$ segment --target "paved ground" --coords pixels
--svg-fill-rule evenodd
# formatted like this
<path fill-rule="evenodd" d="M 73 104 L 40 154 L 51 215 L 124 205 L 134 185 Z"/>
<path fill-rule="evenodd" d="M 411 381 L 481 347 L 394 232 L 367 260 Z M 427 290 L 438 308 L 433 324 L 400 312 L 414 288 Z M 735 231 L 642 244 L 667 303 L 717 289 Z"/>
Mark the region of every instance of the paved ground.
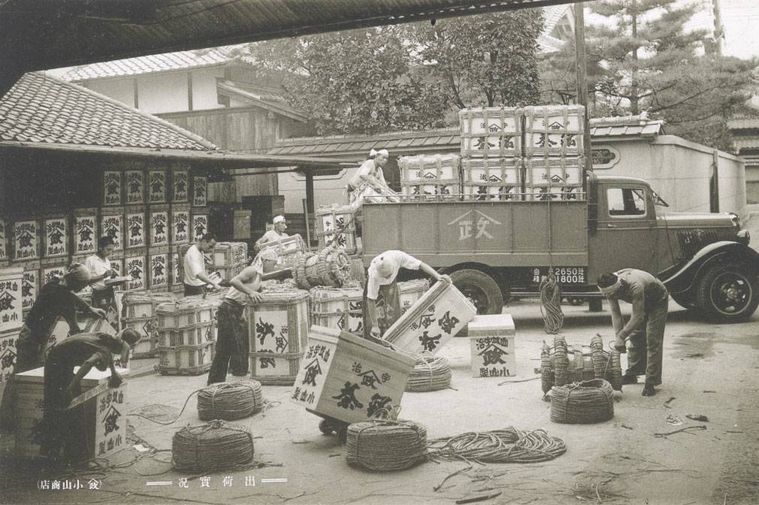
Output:
<path fill-rule="evenodd" d="M 437 491 L 432 489 L 454 472 L 467 468 L 465 463 L 426 463 L 404 472 L 374 474 L 347 466 L 343 447 L 335 438 L 321 435 L 317 427 L 319 419 L 288 401 L 288 387 L 265 387 L 264 393 L 271 406 L 263 412 L 240 422 L 250 428 L 255 437 L 255 466 L 239 471 L 210 474 L 209 488 L 202 487 L 205 476 L 174 473 L 169 462 L 172 435 L 185 424 L 199 424 L 193 398 L 178 422 L 166 427 L 132 416 L 133 443 L 141 442 L 161 452 L 141 454 L 131 447 L 112 457 L 110 470 L 85 472 L 65 477 L 102 480 L 101 491 L 41 491 L 34 488 L 39 472 L 5 459 L 0 473 L 0 503 L 179 503 L 406 504 L 438 504 L 501 491 L 502 495 L 482 503 L 507 504 L 627 503 L 636 504 L 759 504 L 759 312 L 749 322 L 737 325 L 708 325 L 672 303 L 665 341 L 664 383 L 654 398 L 641 397 L 642 385 L 626 386 L 616 402 L 614 420 L 595 425 L 563 425 L 550 422 L 550 404 L 541 400 L 540 379 L 500 384 L 502 380 L 470 378 L 468 341 L 459 337 L 442 351 L 453 367 L 452 389 L 428 393 L 407 393 L 403 399 L 401 417 L 426 425 L 429 438 L 514 426 L 524 430 L 543 429 L 567 442 L 568 453 L 550 462 L 526 465 L 481 465 L 452 477 Z M 170 418 L 178 413 L 189 393 L 205 384 L 205 377 L 160 377 L 152 374 L 129 380 L 129 412 L 151 412 Z M 505 309 L 514 316 L 517 326 L 518 380 L 535 379 L 541 342 L 546 338 L 537 304 L 523 300 Z M 564 307 L 567 319 L 563 333 L 570 343 L 585 344 L 597 332 L 610 337 L 608 313 L 591 314 L 583 307 Z M 662 437 L 654 436 L 690 426 L 705 426 L 705 429 Z M 709 422 L 691 421 L 687 414 L 706 415 Z M 751 222 L 755 242 L 759 241 L 758 218 Z M 171 482 L 166 486 L 147 486 L 152 481 Z M 263 482 L 267 479 L 288 479 L 284 482 Z M 226 476 L 231 477 L 231 486 L 224 486 Z M 188 488 L 179 487 L 185 478 Z"/>

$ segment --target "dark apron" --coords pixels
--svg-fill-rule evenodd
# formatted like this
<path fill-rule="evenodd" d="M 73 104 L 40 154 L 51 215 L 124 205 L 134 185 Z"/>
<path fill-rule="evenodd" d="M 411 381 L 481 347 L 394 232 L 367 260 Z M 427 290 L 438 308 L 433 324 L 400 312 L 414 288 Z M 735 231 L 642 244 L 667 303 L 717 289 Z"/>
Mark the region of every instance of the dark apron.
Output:
<path fill-rule="evenodd" d="M 396 280 L 391 283 L 380 286 L 378 296 L 376 303 L 377 318 L 381 337 L 387 330 L 401 315 L 400 291 Z M 367 284 L 364 288 L 363 297 L 364 338 L 369 338 L 370 334 L 371 320 L 368 313 Z"/>

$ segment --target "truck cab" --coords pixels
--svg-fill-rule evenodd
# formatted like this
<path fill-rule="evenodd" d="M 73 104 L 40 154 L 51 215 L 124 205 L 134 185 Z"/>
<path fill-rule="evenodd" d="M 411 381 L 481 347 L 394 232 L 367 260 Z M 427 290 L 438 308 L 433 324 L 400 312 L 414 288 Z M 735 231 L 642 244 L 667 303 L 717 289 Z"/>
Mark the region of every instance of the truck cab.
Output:
<path fill-rule="evenodd" d="M 676 302 L 689 309 L 696 309 L 708 319 L 723 322 L 743 321 L 751 316 L 759 304 L 759 253 L 748 247 L 750 238 L 733 213 L 673 213 L 645 180 L 628 177 L 591 175 L 586 179 L 587 194 L 521 195 L 509 200 L 490 200 L 455 198 L 433 201 L 409 199 L 395 203 L 366 203 L 363 209 L 364 263 L 386 249 L 401 249 L 451 276 L 454 282 L 475 303 L 480 313 L 498 313 L 509 296 L 537 296 L 540 279 L 552 270 L 566 297 L 600 298 L 594 282 L 601 273 L 627 268 L 637 268 L 654 274 L 664 282 Z"/>

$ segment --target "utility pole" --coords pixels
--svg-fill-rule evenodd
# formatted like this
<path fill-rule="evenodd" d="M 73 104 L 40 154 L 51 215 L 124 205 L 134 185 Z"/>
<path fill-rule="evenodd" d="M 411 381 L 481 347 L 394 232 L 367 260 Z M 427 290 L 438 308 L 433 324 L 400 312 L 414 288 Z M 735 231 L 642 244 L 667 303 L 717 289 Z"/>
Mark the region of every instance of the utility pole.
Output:
<path fill-rule="evenodd" d="M 585 164 L 585 171 L 592 171 L 592 162 L 591 139 L 589 122 L 588 93 L 584 25 L 583 3 L 575 3 L 573 6 L 575 25 L 576 70 L 577 94 L 577 104 L 585 107 L 585 121 L 583 137 Z"/>

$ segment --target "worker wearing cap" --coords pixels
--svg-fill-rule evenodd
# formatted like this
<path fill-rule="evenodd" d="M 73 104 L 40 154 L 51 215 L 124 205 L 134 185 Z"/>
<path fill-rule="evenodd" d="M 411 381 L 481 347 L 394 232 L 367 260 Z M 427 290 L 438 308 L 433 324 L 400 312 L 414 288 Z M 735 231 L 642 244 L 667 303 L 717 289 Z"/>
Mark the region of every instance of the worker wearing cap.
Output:
<path fill-rule="evenodd" d="M 94 317 L 101 318 L 105 317 L 105 311 L 99 308 L 94 308 L 88 304 L 75 294 L 87 286 L 90 281 L 90 274 L 87 268 L 82 264 L 72 264 L 63 278 L 54 278 L 42 287 L 27 317 L 19 335 L 17 343 L 17 360 L 15 372 L 24 372 L 42 365 L 44 361 L 44 349 L 58 317 L 63 317 L 69 325 L 71 336 L 80 332 L 76 317 L 76 307 L 82 307 Z"/>
<path fill-rule="evenodd" d="M 217 321 L 218 326 L 216 352 L 209 372 L 207 384 L 225 382 L 228 369 L 236 376 L 245 376 L 248 372 L 249 337 L 248 325 L 245 319 L 245 306 L 250 303 L 256 304 L 263 300 L 263 296 L 260 292 L 263 273 L 274 269 L 278 258 L 277 253 L 271 249 L 265 249 L 258 254 L 253 263 L 244 269 L 230 281 L 231 286 L 224 298 L 218 310 Z"/>
<path fill-rule="evenodd" d="M 364 292 L 364 336 L 378 338 L 401 316 L 400 295 L 396 279 L 401 268 L 412 270 L 421 270 L 435 280 L 444 280 L 450 283 L 450 277 L 440 274 L 431 267 L 410 255 L 400 250 L 389 250 L 377 256 L 372 260 L 368 269 L 368 277 Z"/>
<path fill-rule="evenodd" d="M 81 381 L 93 367 L 103 371 L 110 369 L 111 375 L 109 382 L 109 387 L 118 387 L 122 381 L 114 366 L 114 355 L 120 355 L 122 367 L 126 367 L 130 350 L 140 339 L 140 334 L 132 329 L 125 329 L 117 336 L 101 333 L 82 333 L 71 337 L 55 345 L 51 350 L 45 363 L 44 380 L 44 416 L 40 427 L 41 439 L 41 454 L 54 461 L 58 459 L 60 450 L 63 449 L 65 458 L 71 462 L 88 458 L 86 435 L 83 430 L 87 423 L 82 418 L 85 413 L 82 409 L 65 410 L 73 398 L 81 394 Z M 80 368 L 74 373 L 75 366 Z"/>
<path fill-rule="evenodd" d="M 184 279 L 183 277 L 184 292 L 184 296 L 203 295 L 206 284 L 211 284 L 215 289 L 219 289 L 219 283 L 211 279 L 206 272 L 204 253 L 212 251 L 216 244 L 216 240 L 214 235 L 209 232 L 200 236 L 192 246 L 187 250 L 183 259 Z"/>
<path fill-rule="evenodd" d="M 609 301 L 612 317 L 612 322 L 616 337 L 614 346 L 620 352 L 628 351 L 628 368 L 622 379 L 623 384 L 637 384 L 637 375 L 646 375 L 642 396 L 653 396 L 656 392 L 654 387 L 662 384 L 663 340 L 668 308 L 668 292 L 663 283 L 648 272 L 635 269 L 624 269 L 617 272 L 602 274 L 597 281 L 599 289 Z M 632 314 L 627 324 L 623 324 L 619 299 L 632 304 Z M 625 344 L 629 339 L 629 349 Z"/>
<path fill-rule="evenodd" d="M 282 215 L 274 216 L 273 223 L 273 229 L 266 232 L 255 244 L 255 249 L 258 250 L 267 243 L 276 242 L 289 237 L 289 236 L 285 231 L 287 228 L 286 218 Z"/>

